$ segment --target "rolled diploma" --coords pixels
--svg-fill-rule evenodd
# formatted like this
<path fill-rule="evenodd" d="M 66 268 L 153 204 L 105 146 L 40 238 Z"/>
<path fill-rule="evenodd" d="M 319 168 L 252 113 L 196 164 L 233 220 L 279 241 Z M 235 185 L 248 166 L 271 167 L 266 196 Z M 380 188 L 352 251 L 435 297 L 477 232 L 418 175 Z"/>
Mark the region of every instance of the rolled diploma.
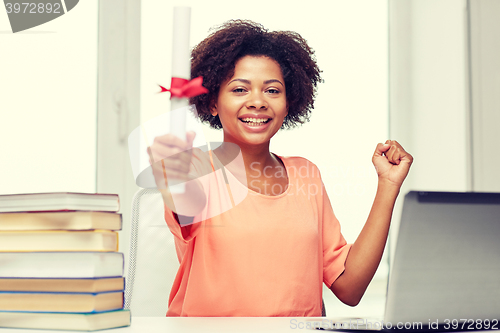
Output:
<path fill-rule="evenodd" d="M 190 18 L 191 8 L 186 6 L 174 7 L 173 28 L 172 57 L 172 76 L 189 80 L 191 75 L 190 69 L 191 69 L 189 44 L 190 30 Z M 185 141 L 186 137 L 186 112 L 188 112 L 189 98 L 179 98 L 173 97 L 171 100 L 171 111 L 175 111 L 185 107 L 185 111 L 171 112 L 170 122 L 170 132 Z M 185 192 L 185 183 L 174 185 L 169 187 L 172 193 L 181 193 Z"/>

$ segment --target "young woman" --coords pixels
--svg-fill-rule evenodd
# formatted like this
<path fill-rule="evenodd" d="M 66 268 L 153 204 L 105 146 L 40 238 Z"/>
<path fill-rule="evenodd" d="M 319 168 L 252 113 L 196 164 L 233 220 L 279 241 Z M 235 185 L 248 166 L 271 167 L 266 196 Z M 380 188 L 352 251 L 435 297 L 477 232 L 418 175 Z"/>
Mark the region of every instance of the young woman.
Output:
<path fill-rule="evenodd" d="M 342 235 L 317 167 L 305 158 L 280 156 L 270 152 L 270 140 L 280 128 L 290 128 L 305 122 L 312 111 L 317 84 L 322 79 L 313 52 L 304 39 L 294 32 L 269 32 L 260 25 L 247 21 L 229 21 L 192 50 L 192 77 L 202 76 L 209 93 L 191 99 L 201 120 L 223 131 L 223 145 L 207 153 L 191 148 L 195 133 L 189 132 L 185 139 L 167 135 L 157 138 L 149 150 L 156 179 L 165 203 L 165 219 L 175 237 L 180 267 L 172 288 L 167 316 L 322 316 L 322 283 L 326 283 L 341 301 L 352 306 L 359 303 L 379 264 L 387 238 L 394 203 L 413 159 L 395 140 L 377 144 L 372 160 L 378 175 L 378 188 L 367 222 L 353 245 L 347 244 Z M 171 193 L 167 183 L 180 180 L 186 182 L 185 193 Z"/>

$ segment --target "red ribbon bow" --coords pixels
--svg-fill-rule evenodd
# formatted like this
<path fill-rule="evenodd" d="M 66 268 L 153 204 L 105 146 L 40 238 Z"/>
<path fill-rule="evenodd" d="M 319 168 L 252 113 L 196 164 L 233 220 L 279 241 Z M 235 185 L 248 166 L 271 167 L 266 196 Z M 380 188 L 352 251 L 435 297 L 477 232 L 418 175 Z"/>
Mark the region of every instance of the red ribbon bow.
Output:
<path fill-rule="evenodd" d="M 200 95 L 209 92 L 206 88 L 202 86 L 203 78 L 200 76 L 191 80 L 174 77 L 172 77 L 171 82 L 171 88 L 167 89 L 160 85 L 161 90 L 160 93 L 169 91 L 171 93 L 171 97 L 184 98 L 188 98 Z"/>

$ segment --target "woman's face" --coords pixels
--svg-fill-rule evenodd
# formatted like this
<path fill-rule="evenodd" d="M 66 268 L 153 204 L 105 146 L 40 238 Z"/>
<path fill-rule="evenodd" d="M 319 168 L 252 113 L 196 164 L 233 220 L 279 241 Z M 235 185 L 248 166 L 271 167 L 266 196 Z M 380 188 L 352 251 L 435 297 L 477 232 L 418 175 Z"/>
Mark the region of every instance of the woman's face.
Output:
<path fill-rule="evenodd" d="M 212 115 L 219 115 L 223 128 L 225 142 L 232 142 L 239 145 L 240 147 L 267 144 L 281 127 L 284 119 L 288 112 L 285 84 L 280 66 L 275 60 L 264 56 L 245 56 L 236 62 L 233 76 L 221 84 L 216 105 L 212 110 Z"/>

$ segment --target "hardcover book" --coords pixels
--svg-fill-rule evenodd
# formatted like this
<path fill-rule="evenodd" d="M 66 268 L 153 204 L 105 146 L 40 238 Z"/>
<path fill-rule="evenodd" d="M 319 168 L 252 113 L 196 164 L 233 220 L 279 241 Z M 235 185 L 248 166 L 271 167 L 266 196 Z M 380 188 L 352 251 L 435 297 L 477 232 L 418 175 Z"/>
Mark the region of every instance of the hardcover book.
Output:
<path fill-rule="evenodd" d="M 60 211 L 56 212 L 33 212 L 11 213 L 0 213 L 0 231 L 25 230 L 89 230 L 93 229 L 112 230 L 116 231 L 121 230 L 122 224 L 122 218 L 121 214 L 112 212 L 76 211 Z"/>
<path fill-rule="evenodd" d="M 37 292 L 69 292 L 94 293 L 112 291 L 123 291 L 125 288 L 125 281 L 123 277 L 118 277 L 114 278 L 87 278 L 83 279 L 71 278 L 6 278 L 0 278 L 0 291 L 14 291 Z"/>
<path fill-rule="evenodd" d="M 0 292 L 0 311 L 21 311 L 44 312 L 100 312 L 121 309 L 123 306 L 123 292 L 84 293 L 72 293 L 30 292 Z"/>
<path fill-rule="evenodd" d="M 117 194 L 97 194 L 62 192 L 54 192 L 52 193 L 34 193 L 26 194 L 0 195 L 0 212 L 24 212 L 47 211 L 57 211 L 64 210 L 71 211 L 75 210 L 92 211 L 100 211 L 117 212 L 119 209 L 119 198 Z"/>
<path fill-rule="evenodd" d="M 66 330 L 91 331 L 115 328 L 129 326 L 131 322 L 130 310 L 117 310 L 99 313 L 48 313 L 26 312 L 0 312 L 0 327 L 7 328 L 35 329 L 56 330 Z"/>
<path fill-rule="evenodd" d="M 7 278 L 84 278 L 107 277 L 123 277 L 124 261 L 123 253 L 113 252 L 19 252 L 6 252 L 0 254 L 0 276 Z"/>
<path fill-rule="evenodd" d="M 103 230 L 96 230 L 94 231 L 8 231 L 0 232 L 0 252 L 31 252 L 54 251 L 118 251 L 118 233 L 113 231 Z"/>

